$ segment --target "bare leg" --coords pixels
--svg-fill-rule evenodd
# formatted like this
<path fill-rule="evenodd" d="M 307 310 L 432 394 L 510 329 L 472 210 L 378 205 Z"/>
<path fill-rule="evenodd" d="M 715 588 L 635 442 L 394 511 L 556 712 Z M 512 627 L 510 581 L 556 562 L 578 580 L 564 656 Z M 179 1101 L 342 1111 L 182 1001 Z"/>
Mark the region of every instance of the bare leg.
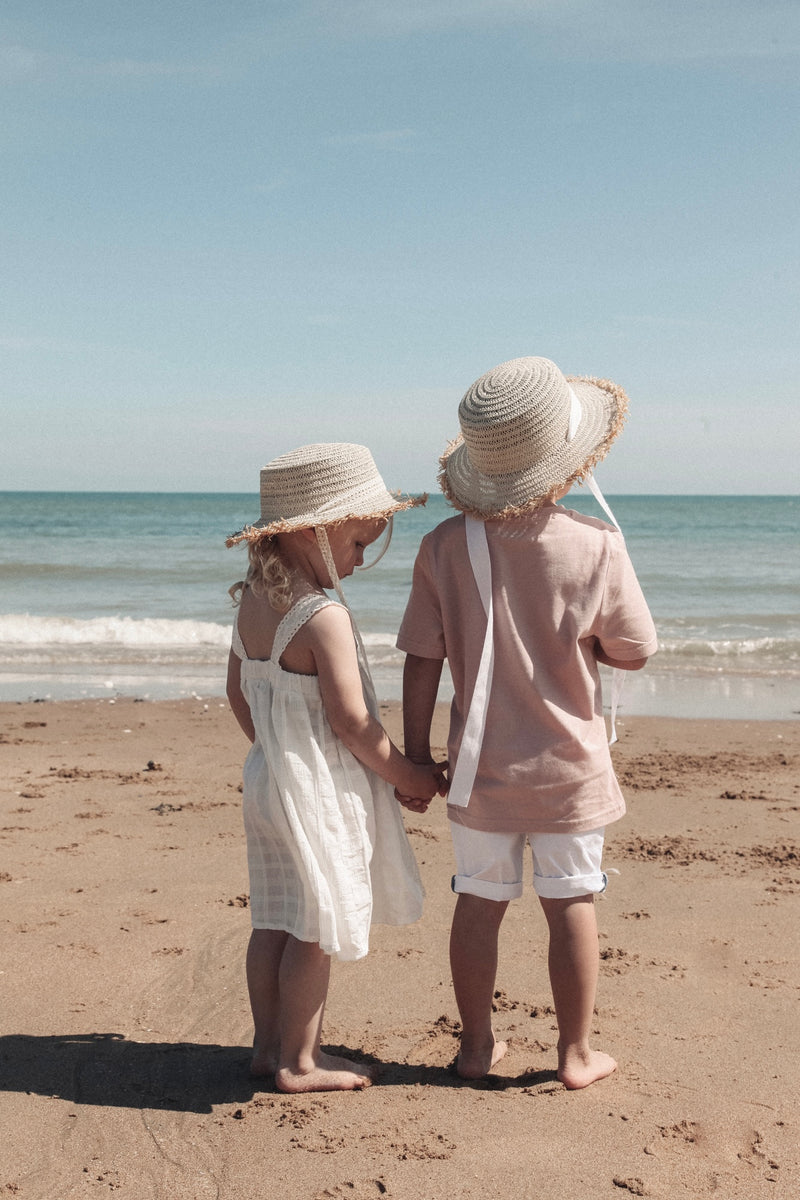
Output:
<path fill-rule="evenodd" d="M 593 1016 L 599 968 L 598 938 L 593 894 L 562 899 L 539 898 L 549 926 L 549 970 L 559 1032 L 558 1053 L 558 1077 L 568 1089 L 582 1088 L 612 1073 L 617 1065 L 614 1059 L 602 1052 L 591 1050 L 588 1040 Z"/>
<path fill-rule="evenodd" d="M 496 1042 L 492 1026 L 492 1004 L 497 969 L 499 929 L 508 904 L 463 893 L 458 896 L 451 929 L 450 956 L 453 983 L 462 1026 L 461 1046 L 456 1065 L 457 1072 L 462 1078 L 475 1079 L 485 1076 L 507 1051 L 506 1042 Z"/>
<path fill-rule="evenodd" d="M 315 943 L 302 942 L 290 935 L 282 956 L 280 970 L 281 1044 L 279 1065 L 275 1077 L 276 1086 L 283 1092 L 299 1092 L 361 1089 L 372 1083 L 370 1069 L 344 1058 L 325 1054 L 320 1049 L 321 1030 L 330 972 L 330 957 Z"/>
<path fill-rule="evenodd" d="M 278 1065 L 280 1046 L 280 1018 L 279 977 L 280 963 L 289 935 L 284 931 L 261 929 L 253 929 L 246 954 L 246 974 L 254 1027 L 253 1057 L 251 1064 L 251 1075 L 258 1077 L 273 1075 Z"/>

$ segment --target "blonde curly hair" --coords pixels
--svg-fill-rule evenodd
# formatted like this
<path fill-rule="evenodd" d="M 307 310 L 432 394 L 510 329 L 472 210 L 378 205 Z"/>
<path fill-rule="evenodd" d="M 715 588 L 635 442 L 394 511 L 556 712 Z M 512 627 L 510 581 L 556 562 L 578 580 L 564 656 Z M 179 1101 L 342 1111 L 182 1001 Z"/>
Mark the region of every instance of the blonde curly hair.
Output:
<path fill-rule="evenodd" d="M 291 606 L 293 595 L 290 575 L 280 555 L 276 537 L 267 534 L 248 542 L 249 568 L 245 580 L 240 580 L 228 590 L 234 604 L 240 603 L 244 588 L 249 586 L 256 596 L 265 596 L 271 607 L 279 613 L 286 613 Z"/>

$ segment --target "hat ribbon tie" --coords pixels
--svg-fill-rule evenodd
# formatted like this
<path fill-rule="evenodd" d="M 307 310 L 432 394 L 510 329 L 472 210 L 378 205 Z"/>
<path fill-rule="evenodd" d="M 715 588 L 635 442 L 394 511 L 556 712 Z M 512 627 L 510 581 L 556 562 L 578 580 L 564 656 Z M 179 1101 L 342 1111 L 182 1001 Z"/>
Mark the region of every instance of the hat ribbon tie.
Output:
<path fill-rule="evenodd" d="M 368 709 L 375 715 L 378 711 L 375 691 L 365 647 L 362 637 L 346 599 L 335 563 L 326 530 L 324 525 L 315 526 L 316 539 L 322 557 L 331 579 L 332 584 L 339 600 L 350 616 L 364 691 Z"/>
<path fill-rule="evenodd" d="M 626 675 L 621 669 L 613 667 L 611 685 L 611 728 L 609 744 L 614 744 L 618 739 L 616 729 L 616 717 Z M 616 529 L 622 534 L 621 528 L 593 475 L 590 470 L 584 481 L 600 506 Z M 583 413 L 581 404 L 574 390 L 570 387 L 570 414 L 566 441 L 571 442 L 576 435 Z"/>
<path fill-rule="evenodd" d="M 566 437 L 567 442 L 571 442 L 576 435 L 583 413 L 582 407 L 578 398 L 573 389 L 569 386 L 570 400 L 570 409 L 568 429 Z"/>
<path fill-rule="evenodd" d="M 393 529 L 393 516 L 391 513 L 387 520 L 387 526 L 386 533 L 382 547 L 374 559 L 370 562 L 356 567 L 357 570 L 362 571 L 368 570 L 375 566 L 383 557 L 387 551 L 391 542 Z"/>
<path fill-rule="evenodd" d="M 616 717 L 625 679 L 625 672 L 618 668 L 613 668 L 611 684 L 611 730 L 609 740 L 610 746 L 618 740 L 616 729 Z M 584 481 L 600 506 L 616 529 L 622 534 L 621 528 L 593 475 L 591 470 L 586 476 Z M 569 443 L 574 439 L 582 417 L 582 406 L 573 389 L 570 386 L 570 412 L 567 439 Z"/>
<path fill-rule="evenodd" d="M 452 774 L 447 800 L 448 804 L 463 808 L 468 806 L 477 771 L 484 733 L 494 665 L 493 613 L 490 558 L 484 522 L 465 514 L 465 529 L 470 563 L 487 620 L 485 637 L 470 706 L 464 726 L 456 764 Z"/>
<path fill-rule="evenodd" d="M 626 677 L 626 672 L 615 666 L 612 670 L 611 687 L 611 702 L 610 706 L 611 728 L 609 740 L 609 745 L 613 745 L 618 739 L 616 728 L 616 715 L 621 698 Z M 585 482 L 601 507 L 623 537 L 621 529 L 614 515 L 592 473 L 590 471 L 586 477 Z"/>

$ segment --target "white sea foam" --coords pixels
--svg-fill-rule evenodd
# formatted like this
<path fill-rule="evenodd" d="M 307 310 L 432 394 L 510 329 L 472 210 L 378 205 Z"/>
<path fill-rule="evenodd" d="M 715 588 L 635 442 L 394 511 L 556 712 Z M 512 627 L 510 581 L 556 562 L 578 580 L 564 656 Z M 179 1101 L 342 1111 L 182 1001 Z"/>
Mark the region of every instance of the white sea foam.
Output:
<path fill-rule="evenodd" d="M 659 641 L 659 653 L 656 661 L 660 667 L 666 667 L 671 659 L 684 670 L 689 669 L 693 662 L 700 671 L 714 662 L 732 669 L 739 667 L 762 671 L 782 670 L 794 673 L 800 670 L 800 640 L 791 637 L 787 638 L 763 636 L 757 637 L 692 639 L 688 638 L 664 638 Z"/>
<path fill-rule="evenodd" d="M 191 661 L 202 663 L 219 660 L 230 644 L 230 627 L 204 621 L 112 616 L 85 618 L 32 616 L 27 614 L 0 614 L 0 663 L 37 663 L 91 660 L 97 662 L 130 661 Z"/>
<path fill-rule="evenodd" d="M 243 572 L 246 555 L 224 549 L 223 536 L 253 516 L 252 496 L 215 496 L 4 493 L 0 507 L 0 698 L 121 693 L 148 697 L 224 691 L 232 612 L 227 597 L 228 584 Z M 796 714 L 800 665 L 800 560 L 795 553 L 800 497 L 612 497 L 659 633 L 660 649 L 644 671 L 629 680 L 625 695 L 653 711 L 684 711 L 687 693 L 703 696 L 696 707 L 705 714 L 734 715 L 729 685 L 743 698 L 741 712 Z M 453 513 L 442 496 L 432 496 L 427 507 L 406 512 L 397 522 L 391 552 L 376 568 L 347 580 L 346 592 L 365 642 L 380 698 L 398 697 L 402 689 L 403 656 L 394 645 L 411 583 L 412 567 L 422 536 Z M 571 494 L 567 507 L 595 512 L 593 498 Z"/>
<path fill-rule="evenodd" d="M 371 632 L 365 633 L 361 632 L 365 646 L 379 648 L 394 648 L 397 636 L 387 632 Z"/>

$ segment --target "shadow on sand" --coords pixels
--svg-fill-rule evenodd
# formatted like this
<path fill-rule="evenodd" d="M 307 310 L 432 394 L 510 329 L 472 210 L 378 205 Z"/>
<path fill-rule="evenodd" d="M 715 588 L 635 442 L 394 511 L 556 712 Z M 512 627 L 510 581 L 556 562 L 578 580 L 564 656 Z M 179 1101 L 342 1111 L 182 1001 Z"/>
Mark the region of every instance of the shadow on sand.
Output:
<path fill-rule="evenodd" d="M 78 1104 L 201 1113 L 210 1113 L 215 1105 L 247 1102 L 260 1092 L 276 1092 L 272 1080 L 250 1079 L 248 1072 L 251 1050 L 247 1047 L 182 1042 L 162 1043 L 129 1041 L 122 1033 L 95 1033 L 45 1036 L 11 1035 L 0 1037 L 0 1090 L 23 1092 L 68 1100 Z M 326 1051 L 342 1053 L 358 1061 L 375 1064 L 378 1085 L 409 1086 L 416 1084 L 451 1088 L 469 1087 L 493 1090 L 540 1085 L 557 1079 L 554 1071 L 537 1072 L 514 1078 L 495 1076 L 473 1082 L 461 1081 L 451 1068 L 388 1062 L 339 1046 L 325 1046 Z"/>

